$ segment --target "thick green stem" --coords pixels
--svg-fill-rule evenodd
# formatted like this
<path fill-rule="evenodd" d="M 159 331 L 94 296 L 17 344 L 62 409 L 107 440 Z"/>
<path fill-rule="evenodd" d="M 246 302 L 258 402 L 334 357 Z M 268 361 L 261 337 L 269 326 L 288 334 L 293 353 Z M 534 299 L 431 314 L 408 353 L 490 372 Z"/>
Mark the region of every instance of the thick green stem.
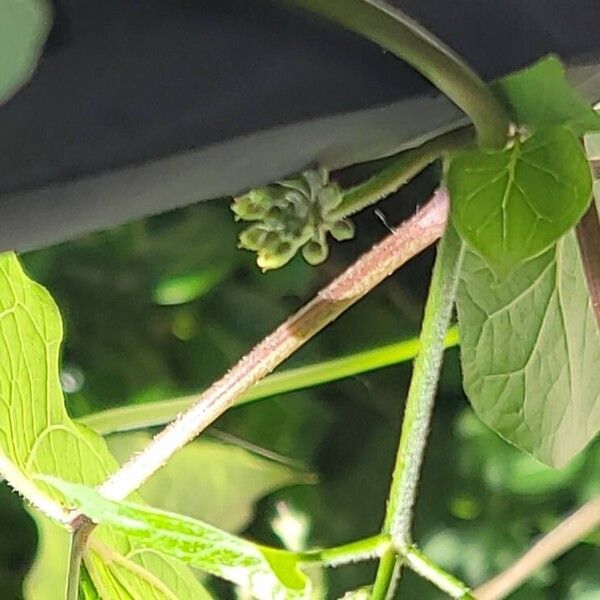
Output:
<path fill-rule="evenodd" d="M 395 157 L 388 159 L 387 166 L 365 181 L 349 189 L 344 191 L 342 203 L 330 214 L 338 218 L 344 218 L 358 212 L 397 191 L 410 180 L 445 153 L 470 146 L 474 141 L 473 130 L 470 126 L 445 133 L 426 142 L 420 146 L 400 153 Z"/>
<path fill-rule="evenodd" d="M 298 4 L 342 25 L 385 48 L 414 67 L 446 95 L 469 116 L 476 128 L 480 145 L 491 148 L 502 148 L 506 143 L 509 131 L 509 119 L 503 107 L 483 81 L 451 50 L 437 38 L 425 30 L 398 9 L 380 0 L 293 0 Z"/>
<path fill-rule="evenodd" d="M 410 546 L 411 524 L 421 466 L 423 459 L 443 354 L 443 341 L 450 321 L 463 253 L 463 245 L 451 223 L 439 245 L 421 332 L 421 350 L 416 359 L 412 378 L 407 398 L 399 445 L 385 517 L 383 532 L 390 534 L 398 553 Z M 388 576 L 382 567 L 378 573 L 378 579 Z"/>

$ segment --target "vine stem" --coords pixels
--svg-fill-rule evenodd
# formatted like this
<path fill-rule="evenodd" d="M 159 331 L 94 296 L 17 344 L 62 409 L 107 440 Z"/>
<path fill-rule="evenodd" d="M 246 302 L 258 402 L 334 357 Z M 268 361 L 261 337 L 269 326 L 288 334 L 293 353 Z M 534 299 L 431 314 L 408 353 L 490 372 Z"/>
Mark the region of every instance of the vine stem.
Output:
<path fill-rule="evenodd" d="M 440 40 L 398 9 L 381 0 L 292 0 L 297 4 L 342 25 L 385 48 L 414 67 L 447 96 L 469 116 L 475 126 L 480 145 L 491 148 L 501 148 L 505 146 L 509 132 L 509 119 L 504 108 L 487 86 L 468 65 Z"/>
<path fill-rule="evenodd" d="M 419 337 L 413 338 L 340 357 L 282 371 L 264 378 L 236 400 L 235 405 L 238 406 L 294 391 L 317 386 L 378 369 L 414 360 L 420 347 Z M 198 397 L 192 395 L 142 404 L 137 404 L 108 409 L 87 415 L 77 420 L 104 436 L 113 433 L 160 426 L 168 423 L 189 406 Z M 451 327 L 445 338 L 445 349 L 457 346 L 459 342 L 458 327 Z"/>
<path fill-rule="evenodd" d="M 559 556 L 574 546 L 584 537 L 592 532 L 600 526 L 600 495 L 582 506 L 539 540 L 513 564 L 490 580 L 474 590 L 475 597 L 479 600 L 500 600 L 516 589 L 541 567 Z"/>
<path fill-rule="evenodd" d="M 397 554 L 401 557 L 410 544 L 412 518 L 421 466 L 425 450 L 444 349 L 444 338 L 450 322 L 463 254 L 464 247 L 454 227 L 450 223 L 439 246 L 426 305 L 421 333 L 421 350 L 416 359 L 407 398 L 397 454 L 383 527 L 383 532 L 391 535 Z M 392 559 L 388 557 L 380 566 L 376 577 L 374 598 L 386 598 L 391 594 L 399 574 L 399 564 L 392 572 L 390 565 Z"/>
<path fill-rule="evenodd" d="M 261 342 L 223 377 L 206 390 L 192 405 L 154 438 L 140 453 L 136 454 L 99 488 L 99 492 L 108 499 L 122 500 L 137 489 L 179 449 L 194 438 L 235 402 L 237 398 L 276 367 L 311 338 L 406 262 L 438 239 L 443 231 L 448 217 L 449 203 L 447 191 L 440 189 L 424 207 L 318 293 L 316 297 Z"/>
<path fill-rule="evenodd" d="M 42 491 L 31 478 L 26 475 L 7 457 L 0 453 L 0 476 L 7 482 L 9 486 L 43 514 L 55 521 L 64 524 L 70 524 L 70 513 L 57 502 Z"/>
<path fill-rule="evenodd" d="M 435 564 L 414 546 L 410 546 L 406 551 L 403 556 L 404 561 L 409 568 L 422 577 L 432 583 L 439 589 L 443 591 L 452 598 L 466 600 L 470 600 L 474 598 L 469 587 L 452 575 L 448 573 Z"/>
<path fill-rule="evenodd" d="M 391 546 L 391 538 L 386 535 L 380 534 L 375 536 L 359 540 L 339 546 L 318 550 L 299 553 L 299 562 L 304 563 L 318 563 L 324 566 L 331 567 L 335 567 L 350 563 L 376 558 L 382 556 Z"/>
<path fill-rule="evenodd" d="M 411 179 L 444 154 L 448 152 L 466 148 L 472 145 L 474 138 L 473 128 L 469 126 L 453 130 L 438 136 L 427 141 L 420 146 L 407 150 L 385 160 L 386 166 L 367 180 L 349 189 L 344 191 L 342 201 L 339 206 L 330 213 L 330 217 L 342 219 L 352 215 L 375 203 L 397 191 Z"/>

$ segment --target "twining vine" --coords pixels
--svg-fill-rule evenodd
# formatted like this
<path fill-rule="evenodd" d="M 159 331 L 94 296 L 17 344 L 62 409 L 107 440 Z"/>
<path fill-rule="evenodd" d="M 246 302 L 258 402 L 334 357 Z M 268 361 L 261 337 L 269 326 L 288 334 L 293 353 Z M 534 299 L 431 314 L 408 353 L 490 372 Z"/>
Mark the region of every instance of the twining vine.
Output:
<path fill-rule="evenodd" d="M 499 414 L 494 401 L 509 392 L 512 405 L 537 402 L 549 371 L 542 328 L 533 335 L 523 312 L 540 299 L 551 327 L 552 353 L 562 352 L 582 364 L 586 390 L 582 392 L 556 378 L 554 394 L 572 404 L 597 408 L 600 383 L 594 372 L 600 353 L 598 318 L 600 307 L 600 226 L 592 195 L 592 172 L 580 140 L 585 133 L 600 128 L 600 116 L 569 86 L 558 58 L 550 57 L 487 86 L 455 53 L 397 9 L 379 0 L 294 0 L 299 4 L 377 43 L 412 65 L 467 114 L 473 125 L 448 132 L 385 161 L 385 166 L 366 180 L 345 191 L 319 166 L 235 197 L 231 206 L 236 218 L 247 223 L 239 238 L 240 247 L 257 253 L 257 264 L 263 271 L 282 267 L 299 253 L 311 265 L 326 261 L 331 240 L 343 241 L 356 235 L 351 216 L 394 192 L 435 160 L 443 160 L 443 183 L 426 205 L 336 278 L 185 409 L 141 451 L 119 468 L 99 435 L 71 421 L 65 413 L 56 375 L 62 330 L 59 315 L 49 295 L 26 277 L 13 253 L 0 256 L 0 342 L 7 357 L 18 348 L 27 367 L 43 363 L 48 373 L 44 386 L 33 393 L 35 377 L 28 370 L 31 415 L 44 420 L 45 432 L 69 432 L 68 442 L 51 439 L 77 461 L 91 451 L 97 468 L 92 477 L 83 466 L 58 463 L 52 457 L 35 454 L 44 442 L 25 430 L 26 447 L 19 444 L 13 431 L 1 445 L 0 473 L 40 513 L 70 530 L 71 542 L 66 599 L 115 597 L 119 576 L 141 597 L 150 590 L 164 598 L 184 579 L 197 595 L 204 593 L 198 582 L 190 579 L 181 561 L 248 589 L 257 598 L 309 598 L 312 586 L 305 570 L 311 565 L 338 566 L 359 560 L 380 560 L 373 586 L 352 592 L 353 597 L 383 600 L 393 595 L 403 567 L 410 568 L 453 598 L 495 598 L 512 590 L 538 566 L 576 542 L 572 528 L 580 537 L 598 526 L 600 509 L 595 499 L 570 518 L 568 536 L 560 525 L 503 575 L 474 591 L 425 557 L 412 539 L 412 517 L 446 338 L 455 303 L 458 307 L 466 391 L 480 417 L 513 443 L 551 465 L 561 464 L 583 448 L 600 429 L 585 413 L 560 422 L 550 438 L 537 435 L 550 419 L 554 398 L 533 414 L 545 421 L 524 424 L 534 433 L 524 437 L 520 410 Z M 191 518 L 147 507 L 134 492 L 155 472 L 278 365 L 403 264 L 440 238 L 404 415 L 384 522 L 378 534 L 337 547 L 305 552 L 290 552 L 255 544 Z M 130 559 L 130 550 L 159 552 L 171 574 Z M 3 372 L 10 402 L 21 400 L 16 362 L 9 362 Z M 486 329 L 504 334 L 502 352 L 480 346 Z M 583 310 L 588 331 L 580 345 L 570 316 L 573 310 Z M 508 325 L 521 324 L 516 347 Z M 499 382 L 491 395 L 484 384 L 495 378 Z M 540 364 L 536 380 L 529 369 L 533 359 Z M 561 322 L 552 318 L 551 303 L 560 309 Z M 544 281 L 547 298 L 536 288 Z M 581 354 L 572 357 L 572 344 Z M 536 101 L 542 92 L 547 102 Z"/>

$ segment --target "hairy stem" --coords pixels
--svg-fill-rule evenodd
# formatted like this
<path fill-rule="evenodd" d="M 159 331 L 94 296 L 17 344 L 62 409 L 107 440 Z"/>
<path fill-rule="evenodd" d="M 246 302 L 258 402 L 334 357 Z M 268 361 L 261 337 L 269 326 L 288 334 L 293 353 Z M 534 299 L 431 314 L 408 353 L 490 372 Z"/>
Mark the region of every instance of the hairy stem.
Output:
<path fill-rule="evenodd" d="M 345 356 L 283 371 L 269 376 L 260 381 L 235 401 L 236 406 L 287 393 L 324 384 L 378 369 L 406 362 L 415 359 L 420 347 L 420 339 L 416 337 L 407 340 L 386 345 Z M 197 395 L 141 404 L 137 404 L 104 410 L 81 417 L 78 421 L 93 429 L 102 435 L 164 425 L 173 419 L 196 399 Z M 445 348 L 451 348 L 459 344 L 458 327 L 451 327 L 445 337 Z"/>
<path fill-rule="evenodd" d="M 474 590 L 475 597 L 479 600 L 500 600 L 506 597 L 528 579 L 539 569 L 574 546 L 584 537 L 600 527 L 600 495 L 582 506 L 539 540 L 512 565 L 504 571 Z"/>
<path fill-rule="evenodd" d="M 463 253 L 463 245 L 454 228 L 450 224 L 440 244 L 433 272 L 421 333 L 421 350 L 416 359 L 406 403 L 397 455 L 383 528 L 383 533 L 389 533 L 399 554 L 410 545 L 412 516 L 426 443 L 443 354 L 443 341 L 450 321 Z M 378 572 L 378 578 L 387 578 L 388 567 Z"/>
<path fill-rule="evenodd" d="M 438 39 L 398 9 L 381 0 L 293 0 L 298 4 L 342 25 L 385 48 L 414 67 L 446 95 L 470 117 L 476 129 L 479 142 L 483 147 L 500 148 L 506 144 L 509 130 L 509 119 L 503 107 L 483 81 L 457 55 Z"/>
<path fill-rule="evenodd" d="M 387 166 L 367 180 L 349 189 L 344 191 L 342 203 L 331 213 L 333 217 L 344 218 L 358 212 L 397 191 L 411 179 L 440 157 L 447 152 L 470 146 L 474 139 L 472 127 L 466 127 L 443 134 L 428 141 L 418 147 L 404 151 L 386 160 Z"/>
<path fill-rule="evenodd" d="M 299 556 L 302 563 L 319 563 L 325 566 L 335 567 L 350 563 L 376 558 L 382 556 L 391 546 L 391 540 L 389 536 L 381 534 L 378 535 L 335 547 L 301 553 Z"/>
<path fill-rule="evenodd" d="M 377 245 L 320 292 L 314 299 L 269 335 L 223 377 L 202 394 L 198 400 L 161 432 L 139 453 L 134 456 L 116 473 L 100 486 L 99 493 L 110 499 L 121 500 L 138 488 L 178 450 L 198 435 L 253 385 L 268 374 L 299 348 L 408 260 L 433 243 L 443 232 L 448 215 L 449 205 L 447 193 L 440 189 L 423 209 L 404 223 L 392 234 Z"/>
<path fill-rule="evenodd" d="M 439 589 L 443 591 L 452 598 L 468 600 L 474 598 L 469 587 L 449 573 L 442 569 L 419 551 L 416 547 L 410 546 L 403 555 L 404 564 L 420 576 L 434 584 Z"/>
<path fill-rule="evenodd" d="M 9 459 L 0 453 L 0 477 L 4 479 L 10 487 L 20 495 L 35 508 L 43 514 L 53 520 L 63 524 L 69 524 L 70 520 L 69 512 L 56 501 L 40 490 L 38 486 Z"/>

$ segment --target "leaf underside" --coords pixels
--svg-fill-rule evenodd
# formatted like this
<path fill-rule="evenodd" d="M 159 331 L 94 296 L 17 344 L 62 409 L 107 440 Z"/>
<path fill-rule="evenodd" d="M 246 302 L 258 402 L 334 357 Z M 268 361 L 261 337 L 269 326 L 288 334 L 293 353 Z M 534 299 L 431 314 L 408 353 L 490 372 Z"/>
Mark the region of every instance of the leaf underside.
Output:
<path fill-rule="evenodd" d="M 202 522 L 188 517 L 127 502 L 116 502 L 105 499 L 92 488 L 59 480 L 53 479 L 52 483 L 86 514 L 96 522 L 105 523 L 132 537 L 149 551 L 156 551 L 179 559 L 202 570 L 240 585 L 260 600 L 299 600 L 310 597 L 310 584 L 308 578 L 299 570 L 299 559 L 295 553 L 259 546 Z M 102 563 L 110 562 L 105 559 Z"/>
<path fill-rule="evenodd" d="M 158 508 L 200 519 L 232 533 L 240 532 L 248 526 L 252 518 L 255 501 L 280 488 L 313 481 L 312 475 L 253 454 L 239 447 L 201 439 L 185 446 L 157 473 L 140 488 L 141 495 L 150 504 Z M 149 432 L 136 431 L 108 436 L 107 441 L 110 450 L 119 461 L 125 460 L 141 450 L 153 438 Z M 211 491 L 205 494 L 190 493 L 190 490 L 202 489 Z"/>
<path fill-rule="evenodd" d="M 73 422 L 66 413 L 59 378 L 59 351 L 62 338 L 62 323 L 58 310 L 49 293 L 25 275 L 14 253 L 0 254 L 0 449 L 25 475 L 48 474 L 91 485 L 98 485 L 118 466 L 101 437 L 94 432 Z M 153 593 L 153 598 L 172 598 L 174 592 L 179 599 L 205 598 L 207 594 L 186 566 L 169 557 L 154 572 L 148 571 L 149 579 L 162 582 Z M 55 597 L 64 597 L 68 555 L 41 556 L 41 568 L 34 568 L 25 586 L 28 598 L 48 599 L 51 585 Z M 131 562 L 137 565 L 138 571 L 121 574 L 131 586 L 136 584 L 145 570 L 141 563 L 143 556 L 129 537 L 102 525 L 93 534 L 92 538 L 101 541 L 117 556 L 132 555 Z M 68 546 L 68 533 L 47 521 L 45 517 L 36 514 L 40 535 L 58 536 L 51 540 L 43 539 L 41 548 L 50 550 Z M 38 483 L 46 492 L 58 500 L 63 499 L 52 487 Z M 46 569 L 50 565 L 55 577 L 50 583 Z M 109 586 L 107 593 L 112 598 L 121 597 Z M 162 588 L 172 590 L 171 595 L 163 593 Z"/>
<path fill-rule="evenodd" d="M 466 253 L 457 296 L 458 315 L 461 326 L 461 352 L 465 391 L 480 418 L 509 441 L 548 465 L 562 467 L 595 437 L 600 426 L 600 337 L 592 310 L 574 232 L 570 232 L 544 254 L 523 264 L 504 281 L 499 282 L 485 262 L 473 250 Z"/>

